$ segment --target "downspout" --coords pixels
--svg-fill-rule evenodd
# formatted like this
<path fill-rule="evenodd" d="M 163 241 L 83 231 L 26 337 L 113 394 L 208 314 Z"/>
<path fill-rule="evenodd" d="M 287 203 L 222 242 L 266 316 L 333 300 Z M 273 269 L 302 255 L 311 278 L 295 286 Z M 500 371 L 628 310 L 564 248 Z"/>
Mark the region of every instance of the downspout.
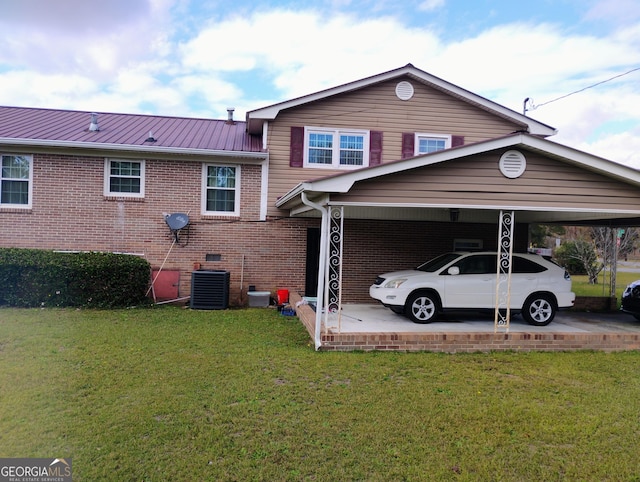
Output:
<path fill-rule="evenodd" d="M 328 242 L 327 237 L 329 217 L 327 208 L 320 205 L 309 200 L 306 192 L 301 192 L 301 200 L 306 205 L 321 212 L 322 216 L 321 225 L 321 232 L 317 289 L 317 301 L 315 315 L 315 331 L 314 335 L 315 349 L 318 350 L 321 346 L 321 331 L 322 315 L 324 304 L 324 295 L 325 275 L 327 251 L 327 246 Z"/>

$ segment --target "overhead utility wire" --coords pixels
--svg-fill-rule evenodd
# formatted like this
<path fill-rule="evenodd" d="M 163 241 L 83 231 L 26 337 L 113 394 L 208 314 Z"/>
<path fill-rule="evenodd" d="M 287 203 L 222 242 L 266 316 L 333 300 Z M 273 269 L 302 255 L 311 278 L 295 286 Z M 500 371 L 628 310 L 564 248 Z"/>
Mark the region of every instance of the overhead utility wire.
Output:
<path fill-rule="evenodd" d="M 621 74 L 619 74 L 608 79 L 604 80 L 570 93 L 540 104 L 534 105 L 532 100 L 530 98 L 526 98 L 524 101 L 524 114 L 529 110 L 534 110 L 540 107 L 562 99 L 600 85 L 632 73 L 636 71 L 640 70 L 640 66 L 635 68 Z M 527 110 L 526 104 L 531 100 L 531 107 Z"/>

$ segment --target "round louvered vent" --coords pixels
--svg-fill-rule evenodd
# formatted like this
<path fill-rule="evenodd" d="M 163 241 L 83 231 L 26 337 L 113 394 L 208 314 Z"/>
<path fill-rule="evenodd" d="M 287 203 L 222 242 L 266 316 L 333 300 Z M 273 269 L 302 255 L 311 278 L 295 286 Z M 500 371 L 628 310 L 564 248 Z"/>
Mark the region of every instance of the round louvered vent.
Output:
<path fill-rule="evenodd" d="M 501 157 L 499 163 L 500 172 L 506 177 L 512 179 L 517 178 L 523 174 L 526 168 L 526 158 L 520 151 L 511 150 L 504 153 Z"/>
<path fill-rule="evenodd" d="M 405 101 L 410 99 L 413 97 L 414 91 L 412 84 L 406 81 L 402 81 L 397 84 L 395 92 L 398 98 Z"/>

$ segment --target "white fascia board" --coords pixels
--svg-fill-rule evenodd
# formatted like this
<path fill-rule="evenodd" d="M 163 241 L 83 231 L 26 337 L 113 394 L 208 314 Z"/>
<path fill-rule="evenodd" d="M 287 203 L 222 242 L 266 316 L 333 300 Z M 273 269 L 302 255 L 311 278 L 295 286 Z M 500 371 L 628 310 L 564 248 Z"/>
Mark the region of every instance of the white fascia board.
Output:
<path fill-rule="evenodd" d="M 354 90 L 391 79 L 406 75 L 410 75 L 443 91 L 448 92 L 458 97 L 481 106 L 488 110 L 496 112 L 503 116 L 528 126 L 530 134 L 548 137 L 557 134 L 558 130 L 515 111 L 423 71 L 409 64 L 409 65 L 390 71 L 328 89 L 251 111 L 247 112 L 246 119 L 248 127 L 250 131 L 262 124 L 251 120 L 273 120 L 283 110 Z"/>
<path fill-rule="evenodd" d="M 527 134 L 516 134 L 505 137 L 461 146 L 403 160 L 390 162 L 371 167 L 338 174 L 313 181 L 302 182 L 279 199 L 276 205 L 280 207 L 298 196 L 301 192 L 332 193 L 347 193 L 353 186 L 357 182 L 436 164 L 462 157 L 474 155 L 498 149 L 515 148 L 529 149 L 561 158 L 566 162 L 612 177 L 631 184 L 640 185 L 640 171 L 551 141 Z"/>
<path fill-rule="evenodd" d="M 318 191 L 340 193 L 345 193 L 349 191 L 355 182 L 397 173 L 412 169 L 436 164 L 460 157 L 472 155 L 500 148 L 512 147 L 521 143 L 522 135 L 514 135 L 508 137 L 461 146 L 403 160 L 390 162 L 329 177 L 315 181 L 305 183 L 310 191 Z"/>
<path fill-rule="evenodd" d="M 285 194 L 277 199 L 275 203 L 276 207 L 280 207 L 284 205 L 294 199 L 298 198 L 301 194 L 301 193 L 309 190 L 309 184 L 304 182 L 297 185 Z"/>
<path fill-rule="evenodd" d="M 516 134 L 509 136 L 448 149 L 403 160 L 386 163 L 380 165 L 330 177 L 307 183 L 311 191 L 320 191 L 340 193 L 348 192 L 355 182 L 436 164 L 462 157 L 474 155 L 498 149 L 511 148 L 529 148 L 545 154 L 563 158 L 566 162 L 607 175 L 632 184 L 640 184 L 640 171 L 629 167 L 573 148 L 531 135 L 523 134 Z"/>
<path fill-rule="evenodd" d="M 268 202 L 268 196 L 269 166 L 270 168 L 269 158 L 267 157 L 261 166 L 261 186 L 260 193 L 260 213 L 259 218 L 261 221 L 265 221 L 267 216 Z"/>
<path fill-rule="evenodd" d="M 437 203 L 377 203 L 333 201 L 327 205 L 350 207 L 397 208 L 432 208 L 445 209 L 454 208 L 476 210 L 495 210 L 537 212 L 547 212 L 550 210 L 549 206 L 521 205 L 495 205 L 452 203 L 439 204 Z M 586 212 L 584 208 L 564 207 L 556 207 L 552 208 L 554 212 L 574 213 L 605 214 L 611 214 L 632 215 L 636 216 L 640 215 L 640 209 L 629 209 L 591 208 Z"/>
<path fill-rule="evenodd" d="M 414 70 L 405 68 L 381 74 L 334 87 L 310 94 L 285 101 L 262 108 L 247 112 L 247 121 L 252 118 L 264 120 L 272 120 L 276 118 L 280 111 L 326 98 L 368 86 L 372 84 L 403 75 Z"/>
<path fill-rule="evenodd" d="M 51 149 L 72 149 L 96 151 L 103 151 L 124 152 L 144 154 L 172 155 L 195 156 L 209 156 L 251 159 L 262 161 L 268 157 L 268 152 L 258 152 L 215 150 L 205 149 L 168 147 L 125 145 L 106 143 L 95 143 L 68 141 L 61 141 L 15 138 L 0 138 L 0 145 L 8 145 L 24 147 L 35 147 Z"/>
<path fill-rule="evenodd" d="M 417 75 L 423 80 L 436 86 L 442 90 L 447 91 L 469 101 L 477 104 L 487 109 L 498 113 L 517 122 L 527 125 L 529 134 L 533 135 L 546 137 L 555 135 L 559 132 L 557 129 L 504 106 L 493 101 L 436 77 L 423 73 L 423 75 Z"/>
<path fill-rule="evenodd" d="M 548 140 L 526 136 L 525 146 L 550 154 L 564 158 L 567 162 L 626 182 L 640 185 L 640 171 L 625 165 L 591 154 Z"/>

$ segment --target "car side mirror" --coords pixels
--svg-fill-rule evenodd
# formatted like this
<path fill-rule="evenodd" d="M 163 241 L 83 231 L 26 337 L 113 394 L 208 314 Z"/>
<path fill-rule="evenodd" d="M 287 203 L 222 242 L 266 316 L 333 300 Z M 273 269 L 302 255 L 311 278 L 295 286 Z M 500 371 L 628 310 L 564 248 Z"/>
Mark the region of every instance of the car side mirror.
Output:
<path fill-rule="evenodd" d="M 447 271 L 449 275 L 459 275 L 460 271 L 459 267 L 457 266 L 452 266 Z"/>

